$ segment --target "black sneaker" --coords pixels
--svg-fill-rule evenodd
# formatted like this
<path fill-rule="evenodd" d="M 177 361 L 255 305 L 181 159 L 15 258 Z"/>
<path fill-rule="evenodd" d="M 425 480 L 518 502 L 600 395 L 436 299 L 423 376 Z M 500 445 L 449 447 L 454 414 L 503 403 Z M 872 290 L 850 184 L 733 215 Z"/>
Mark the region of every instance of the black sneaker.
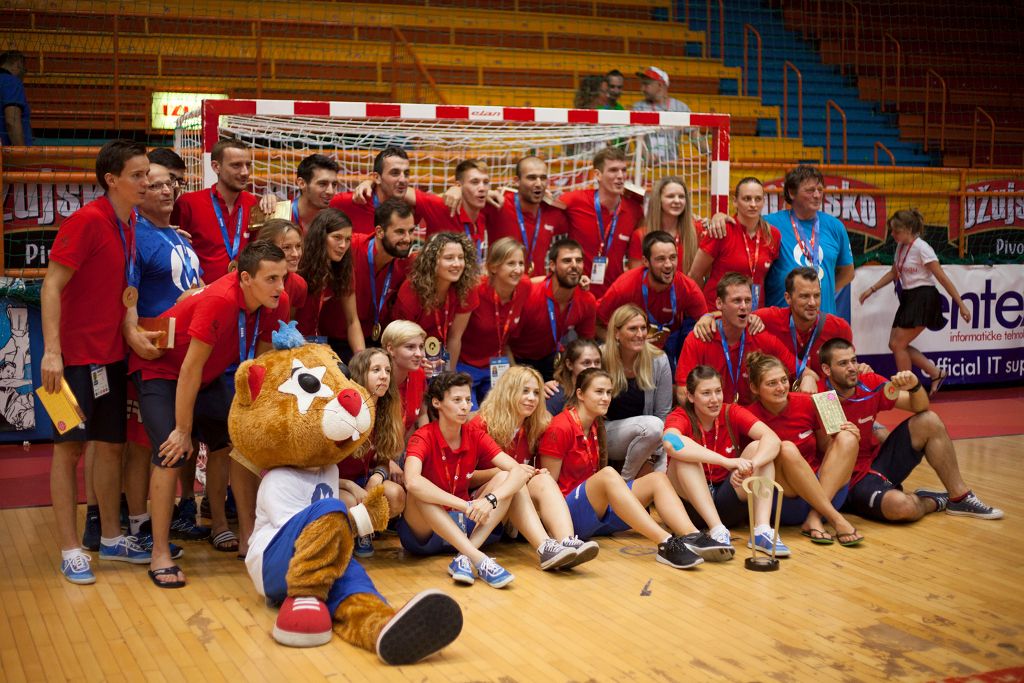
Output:
<path fill-rule="evenodd" d="M 205 540 L 211 536 L 211 528 L 197 525 L 196 516 L 196 507 L 194 499 L 190 498 L 181 501 L 180 505 L 175 506 L 173 519 L 170 528 L 170 537 L 177 540 L 186 540 L 190 541 Z"/>
<path fill-rule="evenodd" d="M 937 491 L 925 489 L 918 489 L 913 493 L 920 498 L 927 498 L 932 500 L 936 503 L 936 508 L 935 512 L 941 512 L 945 510 L 949 502 L 949 494 L 945 491 Z"/>
<path fill-rule="evenodd" d="M 735 550 L 731 543 L 721 543 L 715 540 L 705 533 L 700 531 L 679 537 L 687 547 L 706 561 L 715 562 L 727 561 L 733 558 Z"/>
<path fill-rule="evenodd" d="M 1003 518 L 1004 514 L 1002 510 L 985 505 L 972 491 L 968 491 L 967 495 L 959 501 L 949 500 L 946 509 L 946 514 L 961 516 L 968 516 L 983 519 L 999 519 Z"/>
<path fill-rule="evenodd" d="M 85 549 L 96 552 L 100 549 L 100 542 L 101 534 L 100 521 L 98 509 L 93 510 L 87 510 L 85 521 L 84 531 L 82 539 L 82 544 Z"/>
<path fill-rule="evenodd" d="M 681 536 L 672 536 L 664 542 L 659 544 L 656 559 L 657 561 L 671 566 L 678 569 L 686 569 L 694 567 L 704 562 L 700 556 L 691 550 Z"/>
<path fill-rule="evenodd" d="M 152 553 L 153 546 L 152 527 L 151 521 L 148 520 L 140 525 L 139 533 L 135 535 L 136 543 L 149 553 Z M 173 543 L 169 543 L 169 549 L 172 560 L 177 560 L 183 556 L 185 550 Z"/>

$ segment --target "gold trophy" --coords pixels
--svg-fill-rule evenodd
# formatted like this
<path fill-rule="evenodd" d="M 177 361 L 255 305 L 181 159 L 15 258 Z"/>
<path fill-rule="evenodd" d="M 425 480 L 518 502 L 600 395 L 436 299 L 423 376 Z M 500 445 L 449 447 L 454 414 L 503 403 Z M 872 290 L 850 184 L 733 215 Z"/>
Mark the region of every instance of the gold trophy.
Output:
<path fill-rule="evenodd" d="M 769 477 L 749 477 L 743 481 L 742 486 L 747 495 L 748 502 L 750 543 L 752 556 L 746 559 L 744 564 L 745 568 L 752 571 L 765 572 L 777 571 L 779 567 L 779 561 L 775 555 L 775 546 L 779 538 L 779 527 L 781 519 L 781 509 L 783 497 L 783 487 Z M 755 547 L 754 536 L 755 522 L 754 518 L 755 498 L 770 498 L 777 492 L 778 494 L 775 507 L 772 551 L 770 557 L 759 556 Z"/>

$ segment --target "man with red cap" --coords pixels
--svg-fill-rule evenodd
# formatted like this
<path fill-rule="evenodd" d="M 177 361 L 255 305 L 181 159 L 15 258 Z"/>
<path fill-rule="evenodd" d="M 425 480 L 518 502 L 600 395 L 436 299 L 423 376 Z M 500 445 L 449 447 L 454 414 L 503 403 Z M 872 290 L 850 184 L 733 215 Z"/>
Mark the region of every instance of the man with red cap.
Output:
<path fill-rule="evenodd" d="M 668 74 L 663 70 L 655 66 L 648 66 L 643 70 L 635 73 L 641 80 L 641 91 L 645 98 L 633 104 L 632 109 L 636 111 L 679 112 L 691 112 L 690 108 L 684 103 L 669 96 L 668 91 L 670 80 Z M 647 145 L 654 160 L 668 161 L 678 159 L 679 129 L 651 134 L 647 136 Z"/>

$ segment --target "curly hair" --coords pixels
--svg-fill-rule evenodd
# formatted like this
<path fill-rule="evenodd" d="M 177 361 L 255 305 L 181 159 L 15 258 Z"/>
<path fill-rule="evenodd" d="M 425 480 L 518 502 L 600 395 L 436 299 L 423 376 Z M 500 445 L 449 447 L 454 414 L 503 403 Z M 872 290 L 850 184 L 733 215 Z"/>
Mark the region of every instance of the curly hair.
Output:
<path fill-rule="evenodd" d="M 444 248 L 449 244 L 457 244 L 462 248 L 465 264 L 464 270 L 458 281 L 453 286 L 461 304 L 465 304 L 470 291 L 478 284 L 480 270 L 477 259 L 475 246 L 466 235 L 450 232 L 443 232 L 432 235 L 413 263 L 408 279 L 422 306 L 424 311 L 432 311 L 444 302 L 437 301 L 437 266 Z"/>
<path fill-rule="evenodd" d="M 385 395 L 376 399 L 376 412 L 372 436 L 367 444 L 372 445 L 377 455 L 378 465 L 398 458 L 405 446 L 404 433 L 405 433 L 401 399 L 392 373 L 389 386 Z M 357 382 L 373 394 L 375 388 L 368 386 L 368 375 L 374 356 L 383 356 L 391 366 L 391 358 L 387 352 L 379 348 L 369 348 L 358 353 L 350 360 L 349 367 L 353 381 Z"/>
<path fill-rule="evenodd" d="M 351 249 L 347 250 L 339 263 L 331 262 L 327 252 L 327 235 L 352 227 L 350 219 L 342 211 L 332 208 L 328 208 L 321 211 L 309 226 L 303 241 L 303 251 L 297 271 L 307 282 L 309 295 L 318 295 L 326 289 L 330 291 L 335 298 L 352 292 L 353 269 Z"/>
<path fill-rule="evenodd" d="M 543 380 L 539 372 L 529 366 L 511 366 L 495 383 L 480 405 L 479 413 L 487 427 L 487 431 L 499 446 L 509 452 L 516 435 L 520 429 L 525 433 L 529 450 L 533 452 L 539 439 L 550 423 L 551 417 L 542 398 L 542 393 L 538 397 L 538 406 L 533 414 L 520 423 L 517 404 L 529 380 L 534 379 L 539 393 L 543 388 Z"/>

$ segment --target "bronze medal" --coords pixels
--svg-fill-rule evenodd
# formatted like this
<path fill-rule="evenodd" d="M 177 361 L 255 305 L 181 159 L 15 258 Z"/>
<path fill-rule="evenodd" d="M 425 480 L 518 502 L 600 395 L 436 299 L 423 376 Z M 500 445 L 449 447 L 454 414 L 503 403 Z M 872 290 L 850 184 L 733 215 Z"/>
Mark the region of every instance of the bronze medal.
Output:
<path fill-rule="evenodd" d="M 124 289 L 122 299 L 123 304 L 126 308 L 130 308 L 136 305 L 138 301 L 138 289 L 133 286 L 129 286 Z"/>
<path fill-rule="evenodd" d="M 380 323 L 378 322 L 373 325 L 371 332 L 371 336 L 373 341 L 379 341 L 381 336 L 382 330 Z"/>
<path fill-rule="evenodd" d="M 886 398 L 890 400 L 896 400 L 899 394 L 899 389 L 896 388 L 892 382 L 886 382 L 883 388 L 883 393 Z"/>
<path fill-rule="evenodd" d="M 228 271 L 229 273 L 233 272 L 237 270 L 238 266 L 237 260 L 232 259 L 229 263 L 228 266 Z"/>

